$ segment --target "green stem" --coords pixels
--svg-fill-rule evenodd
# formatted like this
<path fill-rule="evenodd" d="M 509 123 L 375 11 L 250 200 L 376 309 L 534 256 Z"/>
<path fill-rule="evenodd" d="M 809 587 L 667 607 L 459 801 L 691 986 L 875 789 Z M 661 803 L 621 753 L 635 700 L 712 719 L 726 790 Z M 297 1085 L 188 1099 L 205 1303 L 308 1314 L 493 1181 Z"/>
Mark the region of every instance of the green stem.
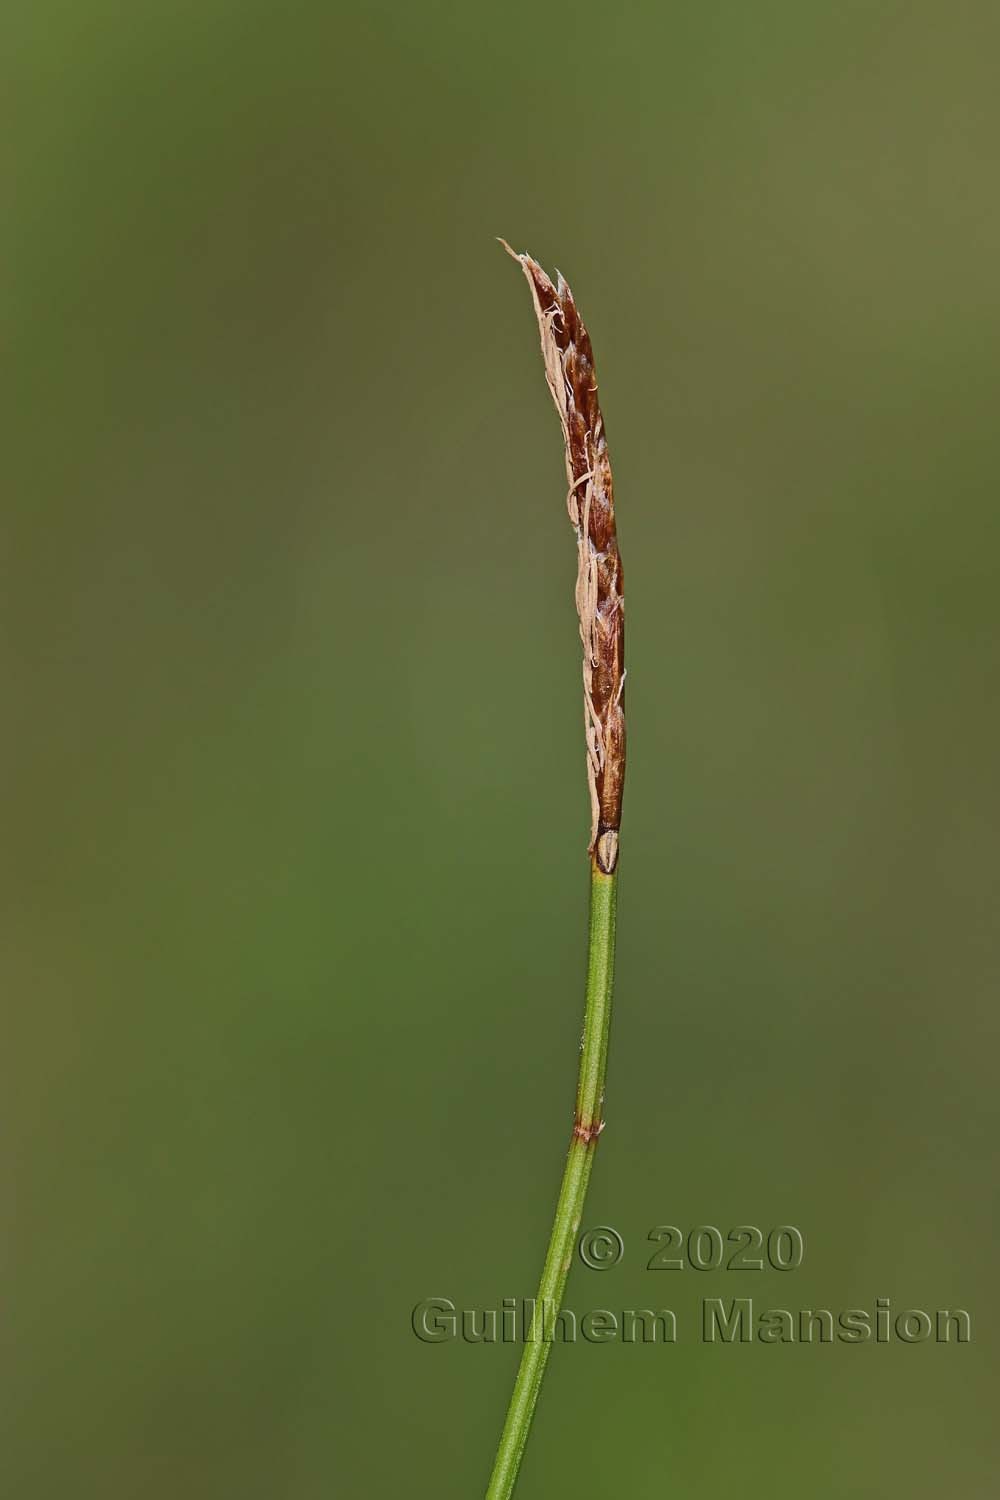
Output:
<path fill-rule="evenodd" d="M 512 1495 L 545 1369 L 581 1219 L 597 1139 L 602 1128 L 602 1114 L 615 955 L 617 872 L 607 876 L 592 862 L 586 1007 L 574 1126 L 538 1292 L 485 1500 L 507 1500 Z"/>

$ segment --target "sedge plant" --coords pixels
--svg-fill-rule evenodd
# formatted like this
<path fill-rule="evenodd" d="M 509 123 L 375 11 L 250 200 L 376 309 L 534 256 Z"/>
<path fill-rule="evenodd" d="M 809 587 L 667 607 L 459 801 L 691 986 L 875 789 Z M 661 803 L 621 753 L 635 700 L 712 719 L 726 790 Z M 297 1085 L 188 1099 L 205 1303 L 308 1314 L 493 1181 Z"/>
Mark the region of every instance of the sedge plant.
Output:
<path fill-rule="evenodd" d="M 614 971 L 619 840 L 625 764 L 623 575 L 617 541 L 612 477 L 598 393 L 591 342 L 569 287 L 559 274 L 555 284 L 528 254 L 518 254 L 502 241 L 521 266 L 529 284 L 539 329 L 546 379 L 562 425 L 568 486 L 567 505 L 579 547 L 576 602 L 583 653 L 583 686 L 586 758 L 591 807 L 589 932 L 584 1028 L 572 1133 L 538 1291 L 524 1336 L 524 1347 L 485 1499 L 506 1500 L 512 1495 L 533 1418 L 578 1233 L 597 1142 L 604 1127 L 603 1106 Z"/>

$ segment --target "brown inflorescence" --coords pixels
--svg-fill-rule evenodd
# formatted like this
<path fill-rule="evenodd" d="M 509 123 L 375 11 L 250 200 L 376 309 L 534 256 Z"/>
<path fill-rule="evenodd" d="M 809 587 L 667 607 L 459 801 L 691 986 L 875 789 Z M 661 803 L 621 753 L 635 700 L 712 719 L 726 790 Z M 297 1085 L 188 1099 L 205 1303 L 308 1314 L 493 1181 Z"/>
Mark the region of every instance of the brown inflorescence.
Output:
<path fill-rule="evenodd" d="M 522 267 L 530 286 L 539 326 L 546 377 L 563 427 L 568 485 L 568 510 L 578 538 L 578 570 L 576 600 L 583 651 L 584 710 L 592 820 L 590 852 L 602 871 L 612 874 L 617 862 L 625 763 L 623 571 L 616 538 L 613 486 L 590 338 L 569 287 L 558 272 L 556 284 L 528 254 L 518 254 L 502 242 Z"/>

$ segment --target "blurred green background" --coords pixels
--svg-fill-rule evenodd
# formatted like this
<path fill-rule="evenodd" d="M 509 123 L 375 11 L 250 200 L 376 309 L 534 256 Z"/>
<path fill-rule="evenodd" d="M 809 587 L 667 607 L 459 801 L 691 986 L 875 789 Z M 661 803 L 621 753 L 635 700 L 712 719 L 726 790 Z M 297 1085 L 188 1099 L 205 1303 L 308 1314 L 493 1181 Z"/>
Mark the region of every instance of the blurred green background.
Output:
<path fill-rule="evenodd" d="M 518 1496 L 987 1496 L 996 1459 L 998 688 L 999 11 L 990 2 L 491 4 L 40 1 L 7 13 L 4 605 L 5 760 L 3 1466 L 18 1498 L 476 1496 L 483 1490 L 518 1354 L 512 1346 L 421 1345 L 409 1329 L 412 1304 L 434 1294 L 476 1309 L 533 1291 L 570 1123 L 582 998 L 587 823 L 570 535 L 557 423 L 544 386 L 527 287 L 492 239 L 501 233 L 570 277 L 593 333 L 615 468 L 628 593 L 630 752 L 608 1114 L 586 1220 L 619 1228 L 627 1253 L 613 1272 L 573 1271 L 571 1308 L 673 1306 L 683 1329 L 677 1346 L 556 1348 Z M 782 1306 L 969 1308 L 971 1345 L 705 1348 L 695 1336 L 699 1298 L 741 1295 Z M 648 1273 L 651 1226 L 799 1224 L 806 1258 L 796 1274 Z"/>

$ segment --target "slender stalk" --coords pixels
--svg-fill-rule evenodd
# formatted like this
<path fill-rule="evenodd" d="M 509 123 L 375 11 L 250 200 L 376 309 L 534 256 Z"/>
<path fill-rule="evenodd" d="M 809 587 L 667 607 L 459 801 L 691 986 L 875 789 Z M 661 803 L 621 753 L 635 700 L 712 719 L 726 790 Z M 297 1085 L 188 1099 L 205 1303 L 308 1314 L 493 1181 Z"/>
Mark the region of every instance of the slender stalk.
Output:
<path fill-rule="evenodd" d="M 578 1233 L 598 1136 L 603 1127 L 602 1112 L 614 970 L 616 919 L 617 873 L 605 874 L 594 860 L 591 866 L 591 886 L 587 983 L 583 1041 L 576 1101 L 576 1116 L 536 1300 L 485 1500 L 507 1500 L 512 1495 L 545 1368 Z"/>
<path fill-rule="evenodd" d="M 617 541 L 613 486 L 590 337 L 568 285 L 559 274 L 555 284 L 528 254 L 519 255 L 506 246 L 527 277 L 538 324 L 545 374 L 562 427 L 568 488 L 567 509 L 577 537 L 578 561 L 576 601 L 582 647 L 584 718 L 591 811 L 591 885 L 586 1007 L 574 1125 L 538 1293 L 485 1500 L 508 1500 L 512 1493 L 531 1424 L 578 1233 L 597 1140 L 603 1128 L 603 1104 L 614 966 L 619 835 L 625 766 L 623 574 Z"/>

